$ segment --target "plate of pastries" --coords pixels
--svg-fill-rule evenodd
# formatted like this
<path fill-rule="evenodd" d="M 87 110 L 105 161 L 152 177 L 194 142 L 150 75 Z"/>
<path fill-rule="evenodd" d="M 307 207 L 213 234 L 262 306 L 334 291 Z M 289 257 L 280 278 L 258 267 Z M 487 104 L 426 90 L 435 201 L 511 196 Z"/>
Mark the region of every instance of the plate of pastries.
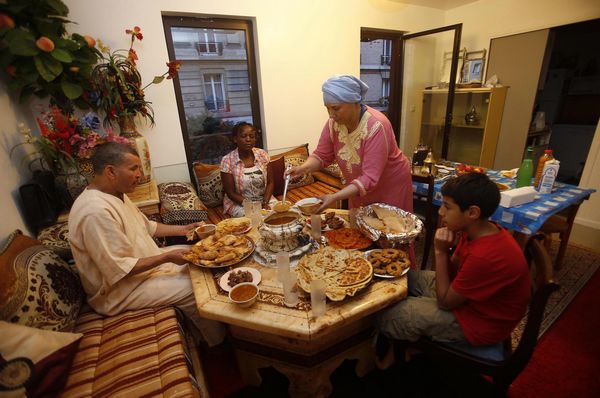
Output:
<path fill-rule="evenodd" d="M 200 241 L 191 247 L 191 251 L 184 256 L 187 260 L 196 265 L 201 267 L 212 268 L 218 268 L 231 266 L 239 263 L 249 257 L 255 249 L 255 243 L 250 237 L 243 235 L 223 234 L 217 229 L 216 233 Z"/>

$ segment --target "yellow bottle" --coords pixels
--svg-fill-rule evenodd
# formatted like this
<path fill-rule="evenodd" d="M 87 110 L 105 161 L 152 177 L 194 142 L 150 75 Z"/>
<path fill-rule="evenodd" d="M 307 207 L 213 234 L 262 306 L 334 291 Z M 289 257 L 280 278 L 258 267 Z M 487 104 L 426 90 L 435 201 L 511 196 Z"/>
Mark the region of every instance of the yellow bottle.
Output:
<path fill-rule="evenodd" d="M 549 160 L 555 159 L 554 158 L 552 149 L 546 149 L 543 155 L 539 158 L 536 171 L 534 183 L 534 187 L 538 188 L 538 187 L 544 166 L 545 163 Z"/>

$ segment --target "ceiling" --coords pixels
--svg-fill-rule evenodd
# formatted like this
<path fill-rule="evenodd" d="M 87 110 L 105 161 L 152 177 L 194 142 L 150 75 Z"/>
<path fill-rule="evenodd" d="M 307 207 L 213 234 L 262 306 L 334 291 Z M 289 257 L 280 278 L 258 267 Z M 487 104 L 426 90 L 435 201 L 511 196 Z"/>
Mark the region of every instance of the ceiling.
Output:
<path fill-rule="evenodd" d="M 419 6 L 434 8 L 443 10 L 447 10 L 459 7 L 460 6 L 478 1 L 479 0 L 391 0 L 391 1 L 408 4 Z"/>

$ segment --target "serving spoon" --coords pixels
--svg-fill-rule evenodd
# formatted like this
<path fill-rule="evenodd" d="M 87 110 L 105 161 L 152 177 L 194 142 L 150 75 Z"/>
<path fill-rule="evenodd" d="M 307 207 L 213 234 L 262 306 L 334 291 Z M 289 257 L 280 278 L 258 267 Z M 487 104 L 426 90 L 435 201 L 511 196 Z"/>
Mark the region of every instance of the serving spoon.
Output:
<path fill-rule="evenodd" d="M 282 203 L 285 207 L 286 200 L 286 196 L 289 182 L 291 177 L 289 173 L 288 173 L 285 178 L 284 183 L 284 188 L 282 200 Z M 290 170 L 291 169 L 291 165 L 288 165 L 286 172 Z"/>

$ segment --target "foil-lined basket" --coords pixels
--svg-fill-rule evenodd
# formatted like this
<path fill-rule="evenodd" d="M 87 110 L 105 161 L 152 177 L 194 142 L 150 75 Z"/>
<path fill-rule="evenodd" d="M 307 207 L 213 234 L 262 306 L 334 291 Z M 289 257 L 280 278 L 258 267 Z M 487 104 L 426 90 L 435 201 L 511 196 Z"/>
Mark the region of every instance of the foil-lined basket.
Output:
<path fill-rule="evenodd" d="M 356 222 L 360 231 L 382 248 L 396 248 L 413 242 L 421 233 L 423 229 L 423 223 L 416 215 L 396 207 L 382 203 L 376 203 L 359 208 L 356 217 Z M 386 233 L 367 224 L 364 218 L 367 216 L 378 218 L 374 210 L 375 207 L 383 208 L 391 211 L 404 220 L 408 225 L 407 231 L 400 233 Z"/>

